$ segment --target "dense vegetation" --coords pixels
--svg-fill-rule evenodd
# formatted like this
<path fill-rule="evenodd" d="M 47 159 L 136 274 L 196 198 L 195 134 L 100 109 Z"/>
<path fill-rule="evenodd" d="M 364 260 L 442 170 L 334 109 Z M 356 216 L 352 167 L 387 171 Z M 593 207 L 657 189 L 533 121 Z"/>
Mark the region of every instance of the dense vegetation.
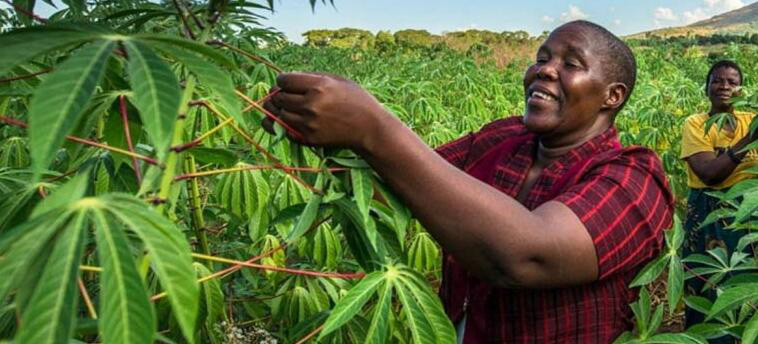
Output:
<path fill-rule="evenodd" d="M 46 22 L 29 18 L 34 2 L 17 2 L 16 12 L 2 15 L 5 31 L 0 38 L 0 276 L 0 340 L 19 342 L 68 342 L 69 337 L 82 342 L 247 342 L 278 341 L 448 343 L 454 334 L 433 291 L 439 281 L 440 249 L 369 169 L 350 152 L 301 147 L 283 138 L 287 128 L 277 125 L 277 134 L 269 135 L 260 128 L 260 105 L 279 70 L 316 70 L 336 73 L 357 80 L 434 147 L 504 116 L 523 111 L 522 73 L 529 60 L 514 55 L 505 61 L 485 45 L 459 50 L 441 44 L 417 45 L 395 43 L 362 47 L 297 46 L 281 41 L 278 34 L 255 24 L 274 2 L 211 1 L 190 3 L 180 0 L 159 4 L 124 1 L 73 2 Z M 710 62 L 718 58 L 734 58 L 745 68 L 748 95 L 756 86 L 758 47 L 733 45 L 707 55 L 698 47 L 638 46 L 639 80 L 635 95 L 616 121 L 623 143 L 650 146 L 660 154 L 683 211 L 686 188 L 683 166 L 678 158 L 681 123 L 687 115 L 708 110 L 702 84 Z M 702 343 L 703 339 L 727 332 L 749 341 L 758 334 L 758 317 L 751 303 L 758 298 L 758 277 L 752 273 L 729 280 L 729 271 L 755 268 L 754 256 L 714 251 L 709 256 L 691 257 L 712 267 L 698 272 L 724 293 L 714 305 L 700 299 L 684 300 L 712 316 L 708 323 L 680 334 L 657 334 L 666 305 L 652 306 L 647 291 L 633 307 L 638 327 L 619 341 Z M 634 285 L 654 284 L 665 269 L 668 311 L 672 315 L 681 310 L 684 272 L 678 252 L 683 235 L 679 225 L 667 234 L 667 251 L 640 274 Z M 722 196 L 730 208 L 715 215 L 732 219 L 742 231 L 757 227 L 750 217 L 758 207 L 758 187 L 753 180 Z M 739 106 L 755 109 L 756 100 L 746 96 Z M 758 237 L 749 235 L 743 244 L 748 245 Z M 376 192 L 387 202 L 371 200 Z"/>

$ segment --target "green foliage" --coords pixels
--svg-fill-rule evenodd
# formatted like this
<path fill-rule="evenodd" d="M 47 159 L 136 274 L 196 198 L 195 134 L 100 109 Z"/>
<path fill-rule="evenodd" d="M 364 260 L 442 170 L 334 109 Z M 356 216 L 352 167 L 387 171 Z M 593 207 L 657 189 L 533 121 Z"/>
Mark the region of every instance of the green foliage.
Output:
<path fill-rule="evenodd" d="M 496 33 L 478 30 L 433 35 L 423 30 L 372 33 L 353 29 L 308 31 L 306 47 L 281 42 L 281 34 L 260 26 L 259 20 L 273 9 L 275 1 L 141 2 L 105 1 L 70 1 L 43 26 L 22 14 L 0 14 L 0 47 L 0 77 L 17 80 L 0 85 L 0 114 L 4 119 L 29 122 L 29 131 L 11 125 L 0 128 L 0 253 L 0 339 L 21 342 L 225 342 L 241 336 L 255 342 L 269 337 L 295 343 L 324 324 L 318 336 L 320 343 L 384 342 L 453 343 L 455 333 L 429 283 L 439 281 L 440 248 L 367 165 L 350 152 L 308 149 L 265 133 L 259 124 L 264 114 L 247 108 L 236 90 L 257 102 L 265 96 L 277 77 L 272 62 L 284 70 L 317 70 L 344 75 L 359 82 L 433 147 L 479 129 L 485 123 L 522 111 L 524 105 L 521 78 L 538 38 L 521 31 Z M 643 287 L 639 301 L 632 304 L 637 328 L 618 339 L 620 343 L 698 343 L 725 333 L 749 341 L 758 335 L 758 317 L 754 309 L 756 274 L 731 275 L 757 269 L 752 254 L 713 249 L 705 255 L 681 256 L 684 234 L 679 220 L 667 234 L 664 251 L 644 268 L 631 285 L 642 287 L 656 282 L 666 270 L 666 305 L 653 303 Z M 682 213 L 687 182 L 679 155 L 681 122 L 689 115 L 707 110 L 701 81 L 712 59 L 727 57 L 738 60 L 747 76 L 758 72 L 755 46 L 727 46 L 710 57 L 697 48 L 675 45 L 636 47 L 639 66 L 638 90 L 616 122 L 623 143 L 647 145 L 661 156 Z M 714 303 L 692 297 L 683 301 L 710 316 L 706 322 L 681 333 L 660 333 L 662 320 L 681 309 L 684 279 L 704 278 L 722 294 Z M 736 230 L 754 230 L 758 184 L 749 180 L 718 196 L 726 206 L 705 221 L 728 220 Z M 738 106 L 755 112 L 758 103 L 750 78 Z M 85 146 L 64 141 L 68 134 L 107 145 Z M 758 235 L 750 233 L 740 243 L 741 250 L 758 242 Z M 685 273 L 683 262 L 696 262 L 703 265 Z M 365 272 L 361 280 L 339 272 Z M 718 117 L 711 124 L 719 128 L 729 119 Z M 24 8 L 34 9 L 35 1 L 20 1 Z M 501 63 L 502 48 L 513 55 Z M 90 298 L 81 297 L 80 281 Z"/>

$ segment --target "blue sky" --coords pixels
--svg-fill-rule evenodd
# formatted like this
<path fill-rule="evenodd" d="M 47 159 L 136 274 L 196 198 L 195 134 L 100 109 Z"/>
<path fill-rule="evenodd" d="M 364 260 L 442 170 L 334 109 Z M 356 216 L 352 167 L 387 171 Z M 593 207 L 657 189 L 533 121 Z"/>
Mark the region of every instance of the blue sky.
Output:
<path fill-rule="evenodd" d="M 325 28 L 332 29 L 347 27 L 366 29 L 375 32 L 380 30 L 425 29 L 433 33 L 462 30 L 473 28 L 495 31 L 509 31 L 524 30 L 535 35 L 554 28 L 563 22 L 575 19 L 586 19 L 599 23 L 619 35 L 624 35 L 663 27 L 683 25 L 750 4 L 754 0 L 671 0 L 667 1 L 639 0 L 617 0 L 605 1 L 577 0 L 567 1 L 553 0 L 531 1 L 462 0 L 334 0 L 334 6 L 318 3 L 314 13 L 307 0 L 275 0 L 275 14 L 267 13 L 268 19 L 263 23 L 282 31 L 291 41 L 302 42 L 301 33 L 311 29 Z M 36 12 L 44 17 L 52 13 L 52 8 L 38 0 Z"/>
<path fill-rule="evenodd" d="M 664 1 L 642 0 L 614 0 L 610 1 L 584 0 L 563 1 L 557 0 L 525 1 L 469 0 L 465 1 L 439 0 L 434 1 L 408 0 L 335 0 L 334 6 L 318 4 L 314 14 L 307 0 L 276 0 L 275 11 L 265 23 L 285 33 L 289 39 L 298 42 L 302 41 L 301 34 L 309 29 L 350 27 L 366 29 L 375 32 L 379 30 L 395 31 L 408 28 L 423 29 L 436 33 L 474 28 L 495 31 L 507 31 L 524 30 L 533 34 L 552 29 L 566 21 L 574 19 L 586 19 L 599 23 L 617 34 L 624 35 L 663 27 L 683 25 L 750 4 L 754 0 L 678 0 Z"/>

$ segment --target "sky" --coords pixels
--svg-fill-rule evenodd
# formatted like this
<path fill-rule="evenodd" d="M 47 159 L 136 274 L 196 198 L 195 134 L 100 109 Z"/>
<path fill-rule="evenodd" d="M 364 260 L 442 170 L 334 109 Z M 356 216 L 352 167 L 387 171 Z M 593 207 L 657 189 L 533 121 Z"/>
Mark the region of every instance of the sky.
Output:
<path fill-rule="evenodd" d="M 610 0 L 606 1 L 590 0 L 574 0 L 570 1 L 552 0 L 531 1 L 471 0 L 334 0 L 334 6 L 319 1 L 313 12 L 308 0 L 275 0 L 275 13 L 263 13 L 269 18 L 262 23 L 284 33 L 288 39 L 299 43 L 303 41 L 302 33 L 312 29 L 335 29 L 345 27 L 364 29 L 374 32 L 381 30 L 424 29 L 434 34 L 471 29 L 484 29 L 497 32 L 523 30 L 535 35 L 551 30 L 564 22 L 577 19 L 586 19 L 602 25 L 618 35 L 625 35 L 664 27 L 685 25 L 750 4 L 754 0 Z M 54 12 L 50 6 L 39 1 L 35 11 L 43 17 Z"/>
<path fill-rule="evenodd" d="M 334 5 L 318 3 L 313 12 L 307 0 L 275 0 L 275 13 L 269 15 L 265 24 L 281 31 L 292 41 L 302 42 L 302 33 L 311 29 L 323 28 L 332 29 L 347 27 L 365 29 L 375 32 L 380 30 L 425 29 L 434 34 L 470 29 L 484 29 L 497 32 L 523 30 L 535 35 L 551 30 L 564 22 L 576 19 L 586 19 L 602 25 L 618 35 L 625 35 L 664 27 L 684 25 L 748 5 L 753 0 L 676 0 L 664 1 L 642 0 L 612 0 L 608 1 L 588 0 L 561 1 L 557 0 L 526 1 L 468 0 L 334 0 Z"/>

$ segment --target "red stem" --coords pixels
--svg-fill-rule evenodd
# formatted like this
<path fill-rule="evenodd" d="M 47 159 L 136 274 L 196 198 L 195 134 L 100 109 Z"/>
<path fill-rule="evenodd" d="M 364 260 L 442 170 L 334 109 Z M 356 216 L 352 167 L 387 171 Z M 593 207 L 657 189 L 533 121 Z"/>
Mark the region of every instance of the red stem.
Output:
<path fill-rule="evenodd" d="M 124 95 L 119 96 L 119 103 L 121 116 L 124 126 L 124 131 L 127 142 L 127 145 L 130 152 L 136 153 L 132 141 L 129 128 L 128 121 L 128 116 L 126 100 Z M 141 172 L 137 158 L 133 156 L 132 159 L 132 163 L 135 173 L 137 180 L 139 186 L 142 182 L 142 176 Z"/>
<path fill-rule="evenodd" d="M 115 148 L 110 146 L 96 142 L 70 135 L 67 135 L 65 138 L 70 141 L 92 146 L 108 150 L 112 150 Z M 7 124 L 26 129 L 28 128 L 28 125 L 24 122 L 20 120 L 0 115 L 0 121 Z M 139 155 L 134 156 L 148 163 L 154 165 L 160 166 L 160 164 L 155 160 L 151 158 Z"/>
<path fill-rule="evenodd" d="M 267 165 L 251 165 L 246 167 L 232 172 L 236 172 L 250 170 L 281 170 L 287 172 L 294 172 L 292 171 L 302 172 L 319 173 L 324 171 L 324 169 L 311 167 L 306 167 Z M 193 178 L 207 176 L 202 172 L 198 172 L 196 173 L 190 173 L 182 175 L 175 177 L 175 181 L 178 181 Z M 350 169 L 344 168 L 329 168 L 325 170 L 332 172 L 343 172 Z"/>
<path fill-rule="evenodd" d="M 227 48 L 243 55 L 256 62 L 262 63 L 263 64 L 279 73 L 283 73 L 283 70 L 262 58 L 246 51 L 228 44 L 222 41 L 218 40 L 212 40 L 207 42 L 207 44 L 221 46 Z"/>
<path fill-rule="evenodd" d="M 10 82 L 27 79 L 32 78 L 39 75 L 51 72 L 53 70 L 51 67 L 50 69 L 46 69 L 38 72 L 26 75 L 20 76 L 4 79 L 0 79 L 0 83 Z"/>
<path fill-rule="evenodd" d="M 44 24 L 48 22 L 48 20 L 44 18 L 40 17 L 33 13 L 13 3 L 12 1 L 8 0 L 4 0 L 4 3 L 5 2 L 11 6 L 19 12 L 39 22 Z"/>
<path fill-rule="evenodd" d="M 323 329 L 324 325 L 322 323 L 322 325 L 313 330 L 313 331 L 305 336 L 297 342 L 295 343 L 298 344 L 303 344 L 305 343 L 312 338 L 317 334 Z"/>

